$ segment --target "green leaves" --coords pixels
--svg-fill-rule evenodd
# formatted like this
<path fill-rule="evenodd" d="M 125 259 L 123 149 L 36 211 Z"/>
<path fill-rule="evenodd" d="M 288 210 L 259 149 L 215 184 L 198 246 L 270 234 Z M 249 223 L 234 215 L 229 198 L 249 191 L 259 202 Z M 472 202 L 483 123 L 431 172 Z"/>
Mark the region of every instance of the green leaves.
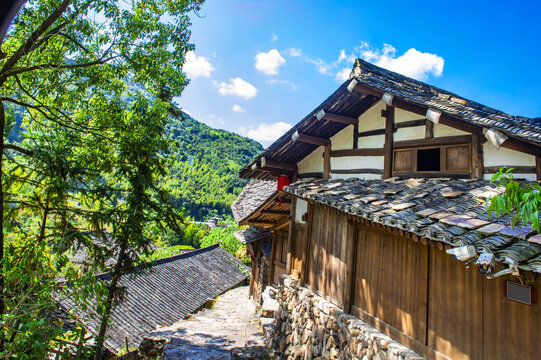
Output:
<path fill-rule="evenodd" d="M 521 184 L 514 180 L 512 172 L 512 168 L 508 169 L 502 166 L 498 172 L 492 176 L 491 183 L 498 182 L 498 186 L 505 186 L 505 192 L 491 198 L 487 204 L 489 217 L 492 212 L 496 212 L 497 216 L 510 215 L 514 212 L 512 223 L 513 228 L 517 224 L 530 225 L 540 233 L 539 212 L 541 208 L 541 187 L 539 183 L 532 182 Z"/>

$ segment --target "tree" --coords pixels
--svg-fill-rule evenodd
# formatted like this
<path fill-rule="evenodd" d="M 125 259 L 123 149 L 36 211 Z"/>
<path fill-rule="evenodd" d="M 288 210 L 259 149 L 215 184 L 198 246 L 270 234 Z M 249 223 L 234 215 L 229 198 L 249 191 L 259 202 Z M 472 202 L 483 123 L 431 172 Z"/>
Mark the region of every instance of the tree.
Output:
<path fill-rule="evenodd" d="M 530 224 L 539 234 L 540 230 L 539 216 L 541 207 L 541 186 L 539 183 L 531 182 L 524 184 L 515 181 L 512 173 L 513 169 L 508 169 L 502 166 L 497 173 L 492 176 L 491 183 L 498 182 L 498 186 L 505 186 L 504 192 L 491 198 L 489 203 L 487 203 L 489 216 L 494 210 L 499 218 L 503 214 L 511 215 L 514 212 L 512 223 L 513 228 L 517 223 L 526 225 Z"/>
<path fill-rule="evenodd" d="M 0 213 L 4 214 L 0 236 L 0 314 L 2 321 L 0 336 L 0 354 L 4 354 L 20 335 L 11 305 L 7 311 L 6 303 L 13 303 L 20 292 L 7 288 L 6 277 L 5 234 L 18 233 L 17 241 L 10 241 L 12 264 L 22 264 L 26 253 L 19 251 L 30 244 L 38 244 L 42 250 L 34 254 L 53 254 L 52 267 L 60 267 L 65 260 L 61 255 L 70 248 L 85 247 L 97 269 L 103 269 L 104 259 L 114 254 L 117 261 L 111 278 L 102 294 L 104 303 L 100 308 L 104 327 L 114 302 L 122 294 L 117 286 L 120 276 L 136 264 L 138 255 L 149 247 L 145 232 L 149 222 L 176 227 L 180 218 L 168 204 L 166 195 L 155 185 L 158 176 L 163 174 L 164 164 L 158 153 L 165 150 L 164 131 L 168 116 L 179 114 L 171 99 L 180 95 L 188 81 L 182 71 L 186 52 L 194 48 L 189 42 L 189 12 L 199 10 L 203 0 L 134 0 L 129 4 L 108 0 L 29 0 L 17 14 L 0 49 L 0 131 L 3 135 L 0 141 Z M 152 99 L 128 92 L 127 79 L 142 85 Z M 24 140 L 10 143 L 10 130 L 20 126 L 24 131 Z M 14 109 L 25 109 L 23 124 L 18 124 Z M 100 331 L 97 342 L 96 359 L 101 351 L 104 331 Z M 80 298 L 87 301 L 91 294 L 84 289 Z"/>

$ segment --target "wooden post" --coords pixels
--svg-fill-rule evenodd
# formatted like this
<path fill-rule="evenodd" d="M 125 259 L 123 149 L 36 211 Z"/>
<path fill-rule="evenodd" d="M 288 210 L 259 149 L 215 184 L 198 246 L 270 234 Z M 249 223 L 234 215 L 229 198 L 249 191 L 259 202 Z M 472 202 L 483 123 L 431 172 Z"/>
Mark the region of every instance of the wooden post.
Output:
<path fill-rule="evenodd" d="M 324 162 L 323 175 L 323 179 L 324 181 L 328 181 L 330 176 L 331 164 L 330 165 L 331 150 L 331 146 L 330 144 L 325 146 L 324 151 Z"/>
<path fill-rule="evenodd" d="M 359 129 L 358 123 L 354 125 L 354 127 L 353 132 L 354 130 L 353 139 L 353 149 L 357 149 L 358 147 Z"/>
<path fill-rule="evenodd" d="M 286 274 L 290 275 L 292 266 L 292 255 L 294 247 L 293 244 L 295 240 L 294 237 L 295 231 L 295 223 L 296 203 L 297 197 L 293 196 L 290 208 L 290 216 L 288 236 L 288 243 L 286 263 Z"/>
<path fill-rule="evenodd" d="M 309 259 L 308 252 L 310 251 L 311 235 L 312 226 L 313 220 L 313 205 L 308 202 L 307 212 L 308 216 L 307 217 L 307 223 L 305 241 L 306 241 L 305 246 L 304 250 L 303 248 L 302 259 L 301 284 L 302 286 L 306 283 L 308 267 L 308 257 Z"/>
<path fill-rule="evenodd" d="M 536 171 L 537 181 L 541 181 L 541 156 L 536 156 Z"/>
<path fill-rule="evenodd" d="M 385 132 L 384 155 L 384 173 L 383 177 L 384 179 L 392 177 L 393 161 L 393 144 L 394 122 L 394 107 L 388 105 L 383 113 L 386 119 L 385 126 Z"/>
<path fill-rule="evenodd" d="M 483 179 L 484 173 L 484 164 L 482 144 L 481 137 L 481 132 L 477 132 L 472 134 L 472 171 L 471 178 L 480 180 Z"/>
<path fill-rule="evenodd" d="M 276 252 L 277 241 L 275 238 L 274 234 L 276 233 L 272 232 L 272 246 L 270 263 L 269 276 L 269 285 L 273 285 L 274 275 L 274 267 Z"/>
<path fill-rule="evenodd" d="M 346 267 L 344 283 L 345 284 L 343 297 L 344 301 L 344 311 L 351 314 L 351 308 L 353 300 L 354 283 L 355 271 L 355 266 L 357 246 L 357 221 L 348 221 L 346 244 L 346 252 L 345 267 Z"/>
<path fill-rule="evenodd" d="M 434 138 L 434 123 L 431 121 L 426 121 L 425 134 L 425 138 L 429 139 L 430 138 Z"/>

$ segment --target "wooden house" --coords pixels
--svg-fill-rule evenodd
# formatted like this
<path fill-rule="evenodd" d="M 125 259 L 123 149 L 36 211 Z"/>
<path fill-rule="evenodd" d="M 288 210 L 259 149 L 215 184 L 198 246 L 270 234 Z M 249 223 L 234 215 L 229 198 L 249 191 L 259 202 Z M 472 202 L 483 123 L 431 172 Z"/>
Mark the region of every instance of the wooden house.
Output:
<path fill-rule="evenodd" d="M 271 272 L 278 273 L 285 259 L 285 273 L 299 277 L 302 285 L 426 357 L 432 359 L 538 359 L 541 355 L 541 309 L 534 296 L 541 286 L 541 236 L 528 227 L 511 228 L 511 217 L 488 217 L 485 200 L 503 190 L 488 181 L 501 165 L 514 168 L 515 177 L 530 181 L 541 181 L 541 120 L 508 115 L 454 94 L 370 64 L 357 59 L 349 79 L 321 104 L 239 172 L 242 177 L 270 181 L 287 172 L 293 183 L 259 207 L 274 206 L 276 197 L 291 197 L 289 223 L 284 227 L 282 218 L 264 218 L 262 210 L 252 219 L 269 221 L 258 225 L 268 229 L 279 229 L 284 237 L 272 244 Z M 276 275 L 269 281 L 276 283 Z"/>

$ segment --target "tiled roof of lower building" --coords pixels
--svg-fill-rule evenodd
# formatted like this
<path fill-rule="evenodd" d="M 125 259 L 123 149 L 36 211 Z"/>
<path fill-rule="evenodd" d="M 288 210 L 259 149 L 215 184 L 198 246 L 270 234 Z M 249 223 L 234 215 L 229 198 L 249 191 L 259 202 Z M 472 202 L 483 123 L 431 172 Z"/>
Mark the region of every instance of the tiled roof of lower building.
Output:
<path fill-rule="evenodd" d="M 149 268 L 122 277 L 119 285 L 126 288 L 125 300 L 114 308 L 111 317 L 111 324 L 107 331 L 105 344 L 108 349 L 117 352 L 124 348 L 127 340 L 128 346 L 137 348 L 145 336 L 159 326 L 168 326 L 192 313 L 205 304 L 208 300 L 217 296 L 237 285 L 247 278 L 247 272 L 240 269 L 245 265 L 216 244 L 202 249 L 153 262 Z M 95 333 L 100 326 L 94 311 L 85 313 L 76 313 L 79 319 L 90 332 Z M 61 305 L 68 310 L 74 307 L 70 299 L 60 300 Z"/>
<path fill-rule="evenodd" d="M 504 191 L 488 181 L 440 178 L 427 180 L 421 179 L 413 179 L 397 181 L 348 179 L 344 180 L 297 182 L 285 188 L 285 190 L 303 199 L 328 206 L 338 210 L 373 222 L 400 229 L 434 241 L 445 243 L 452 247 L 467 245 L 474 245 L 477 253 L 493 253 L 497 261 L 541 273 L 541 235 L 536 235 L 534 230 L 528 227 L 511 226 L 512 215 L 497 218 L 493 213 L 489 219 L 486 209 L 486 199 Z"/>
<path fill-rule="evenodd" d="M 248 183 L 231 206 L 232 211 L 236 222 L 239 223 L 247 218 L 251 215 L 270 199 L 270 198 L 278 193 L 276 182 L 272 181 L 258 180 L 253 180 Z"/>

